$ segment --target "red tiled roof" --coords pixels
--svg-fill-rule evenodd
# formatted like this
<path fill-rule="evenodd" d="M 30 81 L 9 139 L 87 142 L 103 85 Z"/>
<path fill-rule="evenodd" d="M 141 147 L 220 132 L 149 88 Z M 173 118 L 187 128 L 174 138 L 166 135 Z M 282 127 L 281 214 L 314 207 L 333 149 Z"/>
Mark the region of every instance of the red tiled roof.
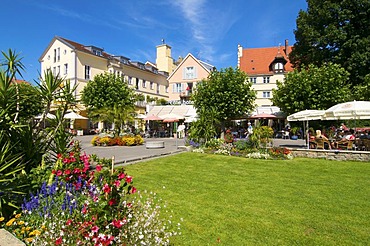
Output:
<path fill-rule="evenodd" d="M 12 83 L 23 84 L 31 84 L 28 82 L 24 80 L 16 79 L 12 81 L 14 82 Z"/>
<path fill-rule="evenodd" d="M 256 74 L 254 75 L 261 74 L 270 74 L 274 73 L 270 70 L 270 65 L 276 58 L 283 57 L 287 62 L 284 67 L 287 72 L 293 71 L 292 65 L 289 60 L 287 56 L 285 51 L 285 47 L 281 46 L 282 47 L 252 48 L 246 48 L 242 50 L 242 57 L 240 57 L 240 69 L 245 72 L 249 75 Z M 292 49 L 292 46 L 288 46 L 288 53 L 290 53 Z M 280 53 L 279 51 L 280 48 Z"/>

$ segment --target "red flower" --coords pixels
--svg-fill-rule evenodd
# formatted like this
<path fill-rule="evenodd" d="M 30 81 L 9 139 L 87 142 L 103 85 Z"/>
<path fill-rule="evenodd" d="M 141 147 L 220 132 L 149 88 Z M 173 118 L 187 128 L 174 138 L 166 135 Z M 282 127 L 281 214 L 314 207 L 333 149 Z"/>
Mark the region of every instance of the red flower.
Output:
<path fill-rule="evenodd" d="M 69 155 L 70 157 L 74 157 L 74 152 L 70 152 Z"/>
<path fill-rule="evenodd" d="M 126 182 L 129 183 L 133 182 L 132 181 L 132 177 L 131 176 L 127 176 L 126 178 Z"/>
<path fill-rule="evenodd" d="M 106 193 L 110 193 L 111 191 L 111 189 L 108 184 L 105 184 L 103 187 L 103 192 Z"/>
<path fill-rule="evenodd" d="M 132 187 L 131 192 L 132 194 L 136 193 L 137 189 L 134 187 Z"/>
<path fill-rule="evenodd" d="M 125 173 L 121 173 L 118 175 L 118 179 L 120 179 L 120 180 L 125 178 Z"/>
<path fill-rule="evenodd" d="M 57 153 L 57 158 L 60 159 L 62 158 L 62 154 L 60 152 L 58 155 Z"/>
<path fill-rule="evenodd" d="M 67 227 L 68 226 L 72 224 L 72 220 L 70 219 L 69 218 L 66 222 Z"/>
<path fill-rule="evenodd" d="M 70 161 L 68 158 L 64 158 L 63 161 L 63 163 L 67 163 L 66 164 L 70 162 Z"/>
<path fill-rule="evenodd" d="M 87 213 L 87 206 L 85 203 L 82 209 L 82 213 L 85 214 Z"/>
<path fill-rule="evenodd" d="M 114 199 L 110 199 L 108 203 L 109 205 L 110 206 L 114 206 L 112 205 L 116 204 L 116 200 Z"/>
<path fill-rule="evenodd" d="M 61 245 L 62 243 L 62 238 L 60 237 L 55 241 L 55 245 Z"/>
<path fill-rule="evenodd" d="M 96 171 L 100 172 L 102 170 L 102 166 L 101 165 L 97 165 L 96 167 Z"/>
<path fill-rule="evenodd" d="M 65 175 L 68 175 L 72 172 L 68 169 L 66 169 L 64 172 Z"/>
<path fill-rule="evenodd" d="M 122 227 L 123 224 L 124 226 L 124 222 L 122 221 L 113 219 L 112 224 L 114 227 L 118 228 Z"/>
<path fill-rule="evenodd" d="M 94 225 L 91 229 L 92 232 L 97 233 L 99 229 L 99 227 L 95 225 L 95 227 Z"/>
<path fill-rule="evenodd" d="M 56 174 L 57 176 L 61 176 L 63 174 L 62 170 L 58 170 Z"/>

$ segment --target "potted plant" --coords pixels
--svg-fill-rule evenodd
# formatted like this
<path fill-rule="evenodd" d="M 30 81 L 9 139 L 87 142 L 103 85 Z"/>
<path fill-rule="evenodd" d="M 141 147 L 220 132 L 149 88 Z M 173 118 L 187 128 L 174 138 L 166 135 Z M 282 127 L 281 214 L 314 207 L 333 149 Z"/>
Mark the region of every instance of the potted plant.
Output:
<path fill-rule="evenodd" d="M 293 127 L 292 129 L 291 127 L 291 132 L 293 135 L 291 137 L 292 140 L 297 140 L 298 139 L 298 135 L 297 135 L 300 129 L 299 127 Z"/>

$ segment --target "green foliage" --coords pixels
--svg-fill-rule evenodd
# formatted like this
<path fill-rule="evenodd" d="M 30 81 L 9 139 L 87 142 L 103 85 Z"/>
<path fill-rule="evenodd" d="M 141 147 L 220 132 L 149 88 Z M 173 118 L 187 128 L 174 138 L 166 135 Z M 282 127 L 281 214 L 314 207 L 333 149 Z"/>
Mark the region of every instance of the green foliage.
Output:
<path fill-rule="evenodd" d="M 297 20 L 297 29 L 294 31 L 296 42 L 293 49 L 289 56 L 291 62 L 298 68 L 304 68 L 310 64 L 320 66 L 329 62 L 339 64 L 350 73 L 350 79 L 348 83 L 353 86 L 363 84 L 365 75 L 369 74 L 370 60 L 370 29 L 365 27 L 370 26 L 370 19 L 369 15 L 370 9 L 370 2 L 367 0 L 345 0 L 341 1 L 325 0 L 307 0 L 308 6 L 307 11 L 300 10 Z"/>
<path fill-rule="evenodd" d="M 129 121 L 133 119 L 134 107 L 135 100 L 142 99 L 142 96 L 137 96 L 132 88 L 130 88 L 123 78 L 114 74 L 104 73 L 95 76 L 93 80 L 88 83 L 83 89 L 81 98 L 83 103 L 86 105 L 89 115 L 92 119 L 106 121 L 104 122 L 115 123 L 116 130 L 116 134 L 119 134 L 123 128 L 124 121 Z"/>
<path fill-rule="evenodd" d="M 197 88 L 192 96 L 195 108 L 199 111 L 201 109 L 207 110 L 213 107 L 217 113 L 217 118 L 220 122 L 241 116 L 252 110 L 254 107 L 254 103 L 256 96 L 255 91 L 251 89 L 252 84 L 247 79 L 247 75 L 242 71 L 230 67 L 219 71 L 216 70 L 211 72 L 207 79 L 202 80 L 201 82 L 197 84 Z"/>
<path fill-rule="evenodd" d="M 69 82 L 53 75 L 50 70 L 47 70 L 37 87 L 26 84 L 20 84 L 14 83 L 17 74 L 22 77 L 21 73 L 24 69 L 20 56 L 9 50 L 8 53 L 2 52 L 4 58 L 1 62 L 0 73 L 0 128 L 1 132 L 0 143 L 5 149 L 1 152 L 3 160 L 2 164 L 6 163 L 6 168 L 2 171 L 16 170 L 10 180 L 4 181 L 10 186 L 6 189 L 1 188 L 0 192 L 6 190 L 9 192 L 6 196 L 2 196 L 2 204 L 10 204 L 10 206 L 0 206 L 1 213 L 11 213 L 10 208 L 16 208 L 22 200 L 24 194 L 32 188 L 31 183 L 33 176 L 28 176 L 31 180 L 27 180 L 28 175 L 32 169 L 38 167 L 40 164 L 47 165 L 55 158 L 56 154 L 66 150 L 66 144 L 70 136 L 64 132 L 64 120 L 63 116 L 68 108 L 75 103 L 73 94 L 76 87 L 71 87 Z M 54 102 L 59 102 L 52 107 L 57 108 L 57 120 L 51 123 L 51 128 L 44 129 L 41 124 L 46 120 L 46 116 L 50 111 L 51 107 Z M 42 119 L 35 125 L 32 117 L 41 112 L 43 113 Z M 17 188 L 22 187 L 21 193 L 17 191 Z M 14 175 L 20 171 L 23 175 Z"/>
<path fill-rule="evenodd" d="M 216 136 L 217 134 L 217 126 L 219 123 L 218 117 L 218 113 L 214 107 L 210 107 L 207 109 L 202 108 L 197 110 L 198 116 L 199 114 L 199 118 L 197 121 L 193 122 L 189 131 L 189 138 L 199 143 L 205 143 Z"/>
<path fill-rule="evenodd" d="M 326 109 L 338 103 L 347 101 L 351 99 L 351 92 L 348 83 L 348 72 L 346 71 L 338 65 L 330 63 L 321 67 L 317 67 L 313 65 L 309 65 L 307 69 L 299 71 L 295 70 L 287 74 L 283 82 L 277 81 L 277 89 L 273 89 L 273 97 L 271 101 L 283 111 L 290 114 L 307 109 Z"/>
<path fill-rule="evenodd" d="M 254 144 L 255 142 L 255 146 L 258 147 L 266 148 L 269 143 L 271 143 L 271 139 L 273 136 L 274 132 L 272 128 L 268 126 L 258 126 L 254 128 L 253 132 L 250 137 L 250 142 L 251 140 Z"/>

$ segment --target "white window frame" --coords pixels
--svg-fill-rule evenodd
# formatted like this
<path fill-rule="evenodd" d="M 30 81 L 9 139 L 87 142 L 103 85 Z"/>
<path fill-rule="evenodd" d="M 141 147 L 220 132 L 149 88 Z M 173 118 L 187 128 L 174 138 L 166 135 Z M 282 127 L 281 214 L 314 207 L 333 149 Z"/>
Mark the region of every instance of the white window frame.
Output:
<path fill-rule="evenodd" d="M 68 63 L 65 63 L 64 66 L 64 75 L 67 75 L 68 73 Z"/>
<path fill-rule="evenodd" d="M 154 90 L 154 82 L 150 81 L 150 89 L 153 90 Z"/>
<path fill-rule="evenodd" d="M 263 83 L 266 83 L 264 84 L 269 83 L 270 83 L 270 76 L 267 76 L 263 77 Z"/>
<path fill-rule="evenodd" d="M 145 88 L 146 88 L 146 80 L 142 80 L 142 87 Z"/>
<path fill-rule="evenodd" d="M 265 98 L 271 98 L 271 92 L 269 91 L 263 91 L 263 93 L 262 97 Z"/>

